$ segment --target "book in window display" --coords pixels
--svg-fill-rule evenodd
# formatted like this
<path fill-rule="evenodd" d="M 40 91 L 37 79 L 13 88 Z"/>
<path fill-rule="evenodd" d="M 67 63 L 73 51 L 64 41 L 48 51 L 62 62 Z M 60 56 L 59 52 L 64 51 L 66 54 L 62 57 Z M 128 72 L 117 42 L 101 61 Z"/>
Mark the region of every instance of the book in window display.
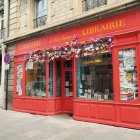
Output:
<path fill-rule="evenodd" d="M 136 79 L 137 75 L 136 66 L 136 58 L 135 49 L 126 49 L 128 50 L 123 50 L 119 52 L 119 62 L 120 78 L 120 95 L 121 93 L 120 98 L 122 100 L 135 100 L 139 97 L 138 96 L 137 77 Z"/>
<path fill-rule="evenodd" d="M 86 59 L 86 62 L 90 61 L 90 62 L 96 59 L 95 56 L 89 56 L 85 58 L 79 58 L 81 63 L 79 63 L 79 59 L 77 64 L 78 68 L 78 97 L 83 99 L 96 100 L 113 100 L 114 96 L 113 97 L 113 92 L 112 75 L 113 77 L 112 70 L 112 59 L 104 58 L 102 60 L 103 55 L 102 57 L 103 54 L 99 54 L 102 61 L 94 63 L 84 63 Z M 106 89 L 108 90 L 105 90 Z"/>

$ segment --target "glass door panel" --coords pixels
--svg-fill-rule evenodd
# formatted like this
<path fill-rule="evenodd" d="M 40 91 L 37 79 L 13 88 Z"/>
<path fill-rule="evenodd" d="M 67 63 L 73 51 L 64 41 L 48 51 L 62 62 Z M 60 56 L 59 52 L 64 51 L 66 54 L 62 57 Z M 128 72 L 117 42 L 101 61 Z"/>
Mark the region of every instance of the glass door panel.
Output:
<path fill-rule="evenodd" d="M 72 71 L 65 71 L 65 96 L 68 97 L 72 97 L 73 96 L 73 92 L 72 79 Z"/>

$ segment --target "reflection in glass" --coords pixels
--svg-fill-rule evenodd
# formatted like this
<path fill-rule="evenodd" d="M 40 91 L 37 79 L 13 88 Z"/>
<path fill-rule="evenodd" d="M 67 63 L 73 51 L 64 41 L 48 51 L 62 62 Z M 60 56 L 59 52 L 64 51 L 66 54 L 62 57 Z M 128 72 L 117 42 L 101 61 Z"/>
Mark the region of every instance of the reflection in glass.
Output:
<path fill-rule="evenodd" d="M 27 68 L 26 73 L 26 96 L 30 96 L 34 97 L 36 96 L 41 97 L 45 97 L 46 95 L 46 64 L 44 63 L 38 63 L 34 64 L 28 64 L 28 69 L 27 66 L 25 67 Z M 30 66 L 30 70 L 29 68 Z"/>
<path fill-rule="evenodd" d="M 137 100 L 138 98 L 138 87 L 137 78 L 136 61 L 136 50 L 134 49 L 127 49 L 119 51 L 119 63 L 120 79 L 120 99 L 123 100 Z"/>
<path fill-rule="evenodd" d="M 96 56 L 87 56 L 83 58 L 78 58 L 77 61 L 77 78 L 78 88 L 77 86 L 78 92 L 78 98 L 88 99 L 99 100 L 113 100 L 113 82 L 112 63 L 112 57 L 111 53 L 108 52 L 108 53 L 97 54 Z"/>

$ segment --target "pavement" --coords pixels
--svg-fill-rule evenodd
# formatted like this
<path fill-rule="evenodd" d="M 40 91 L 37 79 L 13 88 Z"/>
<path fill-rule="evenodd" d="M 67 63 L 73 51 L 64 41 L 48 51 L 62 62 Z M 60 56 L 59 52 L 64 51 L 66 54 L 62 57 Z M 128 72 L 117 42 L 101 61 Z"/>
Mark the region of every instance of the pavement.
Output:
<path fill-rule="evenodd" d="M 140 130 L 139 130 L 117 127 L 112 126 L 93 123 L 84 122 L 80 121 L 76 121 L 71 118 L 71 116 L 65 115 L 46 116 L 30 114 L 29 113 L 25 113 L 10 111 L 0 110 L 0 140 L 140 140 Z"/>

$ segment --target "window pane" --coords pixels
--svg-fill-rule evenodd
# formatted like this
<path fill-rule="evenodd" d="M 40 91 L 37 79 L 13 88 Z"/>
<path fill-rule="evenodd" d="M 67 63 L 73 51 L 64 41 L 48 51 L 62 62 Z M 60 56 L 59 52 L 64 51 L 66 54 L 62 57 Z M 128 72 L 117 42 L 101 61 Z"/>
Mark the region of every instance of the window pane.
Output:
<path fill-rule="evenodd" d="M 77 81 L 78 85 L 77 90 L 78 88 L 78 98 L 88 99 L 101 100 L 113 100 L 113 83 L 112 64 L 112 55 L 109 53 L 105 53 L 103 54 L 99 54 L 95 56 L 89 56 L 82 58 L 78 58 L 77 61 L 77 71 L 78 77 Z"/>
<path fill-rule="evenodd" d="M 43 15 L 47 15 L 48 4 L 48 0 L 36 0 L 36 14 L 37 18 L 40 17 L 45 16 Z"/>
<path fill-rule="evenodd" d="M 120 99 L 123 100 L 137 100 L 138 98 L 138 87 L 137 78 L 136 61 L 136 50 L 134 49 L 127 49 L 119 51 L 119 63 L 120 79 Z"/>
<path fill-rule="evenodd" d="M 94 8 L 94 1 L 92 0 L 87 0 L 85 1 L 86 3 L 86 10 L 89 10 Z"/>
<path fill-rule="evenodd" d="M 72 60 L 65 60 L 64 63 L 64 68 L 67 68 L 72 67 Z"/>
<path fill-rule="evenodd" d="M 47 15 L 48 10 L 47 12 L 48 6 L 48 0 L 44 0 L 44 15 Z"/>
<path fill-rule="evenodd" d="M 50 62 L 49 65 L 49 97 L 53 97 L 53 62 Z"/>
<path fill-rule="evenodd" d="M 56 97 L 62 96 L 61 95 L 61 61 L 56 61 Z"/>
<path fill-rule="evenodd" d="M 91 9 L 93 9 L 100 6 L 105 5 L 107 3 L 106 0 L 85 0 L 85 10 L 87 11 Z"/>
<path fill-rule="evenodd" d="M 29 96 L 35 97 L 33 96 L 45 97 L 46 95 L 46 64 L 44 63 L 37 63 L 32 65 L 34 66 L 32 68 L 31 65 L 29 70 L 29 67 L 26 72 L 26 95 Z M 32 64 L 28 64 L 30 65 Z M 27 66 L 26 67 L 27 69 Z"/>
<path fill-rule="evenodd" d="M 37 0 L 36 5 L 36 16 L 39 17 L 43 16 L 43 9 L 42 8 L 43 4 L 42 0 Z"/>
<path fill-rule="evenodd" d="M 98 4 L 99 6 L 107 4 L 107 0 L 98 0 Z"/>
<path fill-rule="evenodd" d="M 65 96 L 69 97 L 72 96 L 73 96 L 73 92 L 72 79 L 72 72 L 70 71 L 66 71 L 65 74 Z"/>
<path fill-rule="evenodd" d="M 20 63 L 18 66 L 17 64 L 17 76 L 16 81 L 17 79 L 16 84 L 16 94 L 18 95 L 22 95 L 22 86 L 23 72 L 23 67 Z"/>

